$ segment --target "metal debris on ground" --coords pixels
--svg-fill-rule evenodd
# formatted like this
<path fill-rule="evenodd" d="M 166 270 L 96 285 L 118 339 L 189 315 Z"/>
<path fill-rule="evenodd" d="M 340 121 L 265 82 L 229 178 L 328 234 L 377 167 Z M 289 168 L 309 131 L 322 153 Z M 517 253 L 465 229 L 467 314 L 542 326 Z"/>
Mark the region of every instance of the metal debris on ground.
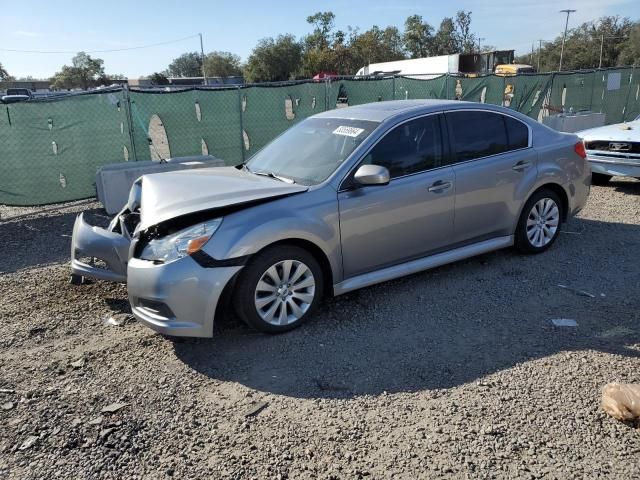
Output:
<path fill-rule="evenodd" d="M 125 407 L 129 405 L 128 403 L 120 403 L 116 402 L 106 406 L 102 408 L 101 413 L 115 413 Z"/>
<path fill-rule="evenodd" d="M 104 318 L 103 324 L 107 325 L 108 326 L 121 326 L 125 324 L 129 318 L 129 316 L 128 315 L 120 314 L 114 314 L 116 315 L 109 316 Z"/>
<path fill-rule="evenodd" d="M 572 319 L 562 318 L 558 318 L 556 319 L 552 319 L 551 321 L 554 326 L 559 327 L 577 327 L 577 323 L 576 320 Z"/>
<path fill-rule="evenodd" d="M 250 406 L 247 410 L 244 415 L 246 417 L 252 417 L 257 415 L 268 406 L 268 402 L 259 402 Z"/>
<path fill-rule="evenodd" d="M 571 287 L 562 284 L 558 284 L 557 286 L 563 289 L 565 289 L 573 292 L 577 294 L 578 295 L 593 298 L 596 296 L 584 290 Z"/>
<path fill-rule="evenodd" d="M 25 450 L 31 447 L 35 444 L 39 437 L 35 436 L 31 435 L 33 436 L 30 436 L 23 442 L 19 448 L 19 450 Z"/>
<path fill-rule="evenodd" d="M 76 361 L 70 363 L 72 364 L 70 364 L 73 368 L 74 369 L 79 369 L 85 366 L 85 359 L 83 358 L 81 358 Z"/>

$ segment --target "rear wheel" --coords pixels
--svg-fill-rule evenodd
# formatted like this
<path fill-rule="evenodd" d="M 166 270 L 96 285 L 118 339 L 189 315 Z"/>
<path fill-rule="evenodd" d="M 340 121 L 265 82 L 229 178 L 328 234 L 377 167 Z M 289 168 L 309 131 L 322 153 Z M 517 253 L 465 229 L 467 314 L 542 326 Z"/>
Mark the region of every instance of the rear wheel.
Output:
<path fill-rule="evenodd" d="M 563 213 L 562 210 L 562 203 L 558 195 L 551 190 L 543 189 L 533 194 L 526 203 L 522 213 L 516 230 L 515 239 L 515 245 L 518 250 L 525 253 L 540 253 L 548 249 L 558 237 L 560 230 L 560 225 Z"/>
<path fill-rule="evenodd" d="M 290 330 L 299 326 L 311 316 L 317 307 L 323 290 L 322 270 L 313 255 L 298 246 L 280 245 L 268 249 L 256 255 L 243 271 L 238 281 L 234 296 L 235 307 L 240 317 L 249 325 L 258 330 L 269 333 L 278 333 Z"/>
<path fill-rule="evenodd" d="M 604 174 L 598 173 L 592 173 L 592 179 L 591 181 L 593 185 L 598 185 L 602 186 L 608 184 L 612 177 L 612 176 Z"/>

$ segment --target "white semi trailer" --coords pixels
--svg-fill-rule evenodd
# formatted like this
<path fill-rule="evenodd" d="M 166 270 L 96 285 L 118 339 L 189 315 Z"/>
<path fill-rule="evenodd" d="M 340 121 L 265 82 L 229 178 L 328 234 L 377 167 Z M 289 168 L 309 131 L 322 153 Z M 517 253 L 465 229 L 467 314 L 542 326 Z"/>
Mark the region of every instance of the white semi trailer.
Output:
<path fill-rule="evenodd" d="M 438 56 L 370 64 L 357 71 L 356 76 L 404 75 L 416 78 L 432 78 L 446 73 L 459 74 L 480 74 L 493 73 L 495 65 L 512 63 L 514 56 L 514 50 L 480 53 L 443 55 Z"/>

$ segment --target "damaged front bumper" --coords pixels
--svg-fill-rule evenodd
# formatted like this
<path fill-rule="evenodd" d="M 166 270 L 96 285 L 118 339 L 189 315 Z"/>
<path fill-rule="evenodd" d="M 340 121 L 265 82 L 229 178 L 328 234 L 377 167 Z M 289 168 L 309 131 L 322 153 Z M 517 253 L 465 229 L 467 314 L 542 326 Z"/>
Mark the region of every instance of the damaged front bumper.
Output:
<path fill-rule="evenodd" d="M 107 229 L 91 225 L 85 221 L 83 213 L 77 216 L 73 230 L 71 246 L 71 265 L 72 275 L 80 277 L 88 277 L 122 283 L 126 283 L 127 273 L 127 265 L 131 240 L 126 224 L 126 218 L 122 213 L 114 218 Z"/>
<path fill-rule="evenodd" d="M 593 172 L 611 176 L 623 176 L 640 178 L 640 154 L 630 154 L 623 156 L 600 152 L 587 151 L 587 160 L 590 162 Z"/>

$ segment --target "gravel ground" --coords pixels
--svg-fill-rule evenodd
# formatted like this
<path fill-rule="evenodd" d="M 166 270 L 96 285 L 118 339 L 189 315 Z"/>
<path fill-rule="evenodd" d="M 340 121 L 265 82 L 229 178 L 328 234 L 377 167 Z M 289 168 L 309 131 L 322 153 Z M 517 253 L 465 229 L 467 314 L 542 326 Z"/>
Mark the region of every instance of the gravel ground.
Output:
<path fill-rule="evenodd" d="M 586 210 L 566 225 L 555 247 L 540 256 L 523 256 L 507 249 L 325 301 L 315 319 L 296 331 L 274 337 L 255 333 L 230 316 L 218 320 L 215 339 L 169 339 L 156 334 L 131 320 L 124 286 L 100 282 L 75 287 L 68 283 L 69 239 L 75 212 L 85 209 L 104 223 L 95 203 L 76 203 L 44 213 L 3 207 L 0 230 L 0 478 L 393 478 L 593 478 L 638 478 L 640 474 L 640 429 L 608 418 L 599 408 L 600 390 L 608 381 L 640 382 L 639 268 L 640 226 L 640 182 L 618 179 L 606 187 L 594 187 Z M 577 328 L 553 328 L 552 318 L 575 318 Z M 587 297 L 559 284 L 594 294 Z M 110 317 L 118 321 L 119 327 L 104 322 Z"/>

